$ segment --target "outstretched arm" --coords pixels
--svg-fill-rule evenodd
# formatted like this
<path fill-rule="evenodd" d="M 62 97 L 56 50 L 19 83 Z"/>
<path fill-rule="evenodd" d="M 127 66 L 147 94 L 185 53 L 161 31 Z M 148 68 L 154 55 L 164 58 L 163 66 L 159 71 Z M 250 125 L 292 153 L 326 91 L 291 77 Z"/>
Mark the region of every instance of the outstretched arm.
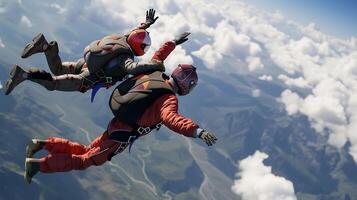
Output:
<path fill-rule="evenodd" d="M 178 101 L 176 96 L 171 94 L 166 96 L 165 95 L 160 112 L 160 116 L 162 121 L 164 125 L 173 131 L 188 137 L 197 137 L 196 132 L 196 131 L 199 127 L 197 124 L 190 119 L 183 116 L 178 113 Z"/>
<path fill-rule="evenodd" d="M 185 32 L 181 34 L 175 37 L 176 38 L 171 41 L 168 41 L 166 42 L 157 50 L 152 58 L 152 60 L 157 60 L 155 61 L 163 62 L 175 48 L 176 46 L 181 44 L 188 40 L 187 36 L 191 34 L 189 32 Z"/>
<path fill-rule="evenodd" d="M 201 128 L 195 123 L 192 120 L 185 117 L 179 114 L 178 113 L 178 101 L 176 96 L 174 95 L 170 95 L 166 97 L 165 96 L 165 101 L 163 103 L 161 110 L 161 119 L 164 125 L 168 127 L 170 129 L 176 132 L 186 136 L 188 137 L 199 138 L 202 140 L 209 146 L 213 145 L 217 140 L 217 138 L 211 133 Z"/>
<path fill-rule="evenodd" d="M 152 58 L 152 60 L 159 61 L 159 62 L 163 62 L 175 48 L 176 47 L 176 43 L 175 45 L 174 41 L 167 41 L 157 50 Z"/>
<path fill-rule="evenodd" d="M 165 69 L 164 65 L 160 62 L 153 61 L 145 62 L 135 62 L 133 58 L 133 57 L 128 54 L 121 54 L 123 55 L 119 55 L 116 59 L 118 63 L 119 67 L 118 69 L 120 69 L 127 74 L 135 75 L 142 74 L 147 72 L 156 71 L 164 71 Z"/>

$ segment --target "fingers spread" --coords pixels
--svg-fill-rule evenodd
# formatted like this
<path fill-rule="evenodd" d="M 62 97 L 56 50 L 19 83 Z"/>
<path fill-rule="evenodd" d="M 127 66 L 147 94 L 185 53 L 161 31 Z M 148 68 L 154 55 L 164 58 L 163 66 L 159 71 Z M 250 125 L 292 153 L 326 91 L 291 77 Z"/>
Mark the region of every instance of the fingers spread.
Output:
<path fill-rule="evenodd" d="M 183 37 L 186 37 L 192 33 L 188 32 L 184 32 L 183 35 Z"/>

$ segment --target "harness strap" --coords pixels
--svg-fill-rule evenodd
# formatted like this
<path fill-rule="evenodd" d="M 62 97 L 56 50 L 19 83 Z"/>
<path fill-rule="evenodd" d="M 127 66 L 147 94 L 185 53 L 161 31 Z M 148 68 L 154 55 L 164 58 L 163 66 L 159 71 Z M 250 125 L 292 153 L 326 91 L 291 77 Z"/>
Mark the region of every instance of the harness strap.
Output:
<path fill-rule="evenodd" d="M 106 76 L 105 72 L 102 69 L 98 71 L 95 74 L 98 79 L 98 81 L 94 82 L 92 80 L 91 85 L 92 86 L 87 85 L 87 89 L 88 87 L 92 87 L 91 99 L 91 103 L 92 101 L 93 103 L 95 96 L 100 89 L 105 86 L 107 89 L 113 85 L 118 81 L 120 81 L 123 79 L 114 78 L 110 76 Z M 86 84 L 81 84 L 84 85 Z"/>
<path fill-rule="evenodd" d="M 134 142 L 140 137 L 144 135 L 148 134 L 153 130 L 157 130 L 157 131 L 161 128 L 162 124 L 162 122 L 159 123 L 149 127 L 139 127 L 132 129 L 134 130 L 130 132 L 122 130 L 112 132 L 109 136 L 108 138 L 117 142 L 130 144 L 129 145 L 129 153 L 131 150 L 131 148 Z"/>

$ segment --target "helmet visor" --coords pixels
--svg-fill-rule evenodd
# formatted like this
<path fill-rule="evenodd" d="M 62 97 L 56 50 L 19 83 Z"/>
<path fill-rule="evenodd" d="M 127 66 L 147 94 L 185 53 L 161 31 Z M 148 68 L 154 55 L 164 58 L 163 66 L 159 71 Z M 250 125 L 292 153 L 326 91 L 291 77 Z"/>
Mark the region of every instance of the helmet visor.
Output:
<path fill-rule="evenodd" d="M 144 52 L 146 53 L 150 47 L 151 45 L 151 39 L 149 33 L 150 32 L 145 32 L 145 37 L 144 39 L 141 47 Z"/>
<path fill-rule="evenodd" d="M 141 44 L 140 48 L 146 53 L 147 52 L 151 45 L 149 44 L 143 44 L 145 43 Z"/>

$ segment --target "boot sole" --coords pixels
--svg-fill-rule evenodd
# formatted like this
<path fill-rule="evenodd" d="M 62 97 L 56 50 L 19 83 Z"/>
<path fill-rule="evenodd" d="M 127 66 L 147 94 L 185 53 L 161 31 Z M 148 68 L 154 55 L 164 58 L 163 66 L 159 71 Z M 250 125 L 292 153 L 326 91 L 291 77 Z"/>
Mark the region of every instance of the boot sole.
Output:
<path fill-rule="evenodd" d="M 35 36 L 29 44 L 27 44 L 22 53 L 21 58 L 27 58 L 32 55 L 38 52 L 32 53 L 31 51 L 34 47 L 39 41 L 42 37 L 44 37 L 42 33 L 39 33 L 39 34 Z"/>
<path fill-rule="evenodd" d="M 32 176 L 31 178 L 28 172 L 29 171 L 31 171 L 31 167 L 29 161 L 28 163 L 29 159 L 27 157 L 25 160 L 25 167 L 24 178 L 27 183 L 30 184 L 32 180 Z"/>
<path fill-rule="evenodd" d="M 26 158 L 33 158 L 33 154 L 28 145 L 26 148 Z"/>
<path fill-rule="evenodd" d="M 26 148 L 26 158 L 33 158 L 34 155 L 33 148 L 30 147 L 34 147 L 35 146 L 34 141 L 34 140 L 33 138 L 28 144 Z"/>
<path fill-rule="evenodd" d="M 13 67 L 10 73 L 10 78 L 6 81 L 5 88 L 5 95 L 9 95 L 11 93 L 15 86 L 14 85 L 14 78 L 16 78 L 22 70 L 18 65 L 13 65 Z"/>

